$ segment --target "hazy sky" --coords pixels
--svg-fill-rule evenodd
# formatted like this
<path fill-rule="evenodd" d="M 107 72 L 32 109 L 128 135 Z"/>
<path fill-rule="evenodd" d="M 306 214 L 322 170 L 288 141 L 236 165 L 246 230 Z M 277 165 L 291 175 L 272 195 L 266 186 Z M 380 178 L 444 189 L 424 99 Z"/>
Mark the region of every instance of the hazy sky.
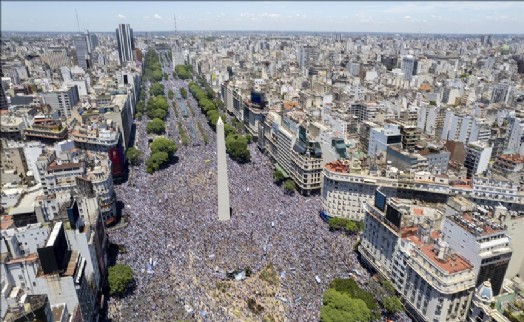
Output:
<path fill-rule="evenodd" d="M 177 30 L 256 30 L 365 32 L 460 33 L 524 33 L 524 2 L 432 2 L 428 1 L 418 2 L 336 2 L 298 1 L 286 2 L 256 1 L 247 2 L 235 1 L 155 2 L 125 1 L 117 2 L 100 1 L 96 2 L 75 2 L 71 1 L 53 2 L 44 1 L 34 2 L 10 2 L 2 0 L 1 15 L 1 29 L 15 31 L 78 31 L 75 15 L 77 9 L 81 30 L 88 29 L 92 31 L 114 31 L 119 23 L 129 23 L 135 31 L 170 31 L 174 29 L 174 14 L 176 14 Z"/>

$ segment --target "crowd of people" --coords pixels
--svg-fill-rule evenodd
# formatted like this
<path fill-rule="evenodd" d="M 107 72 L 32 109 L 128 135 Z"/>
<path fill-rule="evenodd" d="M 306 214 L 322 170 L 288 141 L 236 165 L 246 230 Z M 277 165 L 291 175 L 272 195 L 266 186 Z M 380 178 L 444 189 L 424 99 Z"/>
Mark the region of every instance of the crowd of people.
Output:
<path fill-rule="evenodd" d="M 344 234 L 331 232 L 318 215 L 321 205 L 320 196 L 306 197 L 297 194 L 289 195 L 272 182 L 272 162 L 251 143 L 250 148 L 252 162 L 245 164 L 239 164 L 228 159 L 228 172 L 232 215 L 229 221 L 217 221 L 216 135 L 207 124 L 195 101 L 189 98 L 196 115 L 192 122 L 200 122 L 207 133 L 210 144 L 198 146 L 178 146 L 176 163 L 151 175 L 147 174 L 143 165 L 131 168 L 128 181 L 116 187 L 117 196 L 125 205 L 124 211 L 129 214 L 130 222 L 126 228 L 109 232 L 110 242 L 125 246 L 126 252 L 118 255 L 117 261 L 128 265 L 133 269 L 136 286 L 132 293 L 120 298 L 110 298 L 108 316 L 112 321 L 174 321 L 178 319 L 209 321 L 261 320 L 263 316 L 272 316 L 275 320 L 294 321 L 318 321 L 323 292 L 333 278 L 348 278 L 352 270 L 358 269 L 361 275 L 358 280 L 364 285 L 371 278 L 360 265 L 353 250 L 355 238 Z M 250 269 L 252 279 L 268 265 L 272 265 L 280 280 L 273 293 L 268 294 L 263 281 L 250 281 L 249 288 L 238 294 L 229 294 L 236 288 L 231 288 L 225 293 L 217 292 L 217 282 L 228 281 L 227 272 Z M 135 145 L 147 155 L 148 146 L 144 122 L 138 126 Z M 274 303 L 272 307 L 265 307 L 262 315 L 256 315 L 247 308 L 249 298 L 261 303 Z M 168 129 L 177 142 L 176 122 L 168 120 Z M 227 307 L 228 297 L 238 299 L 239 307 Z M 150 270 L 146 269 L 149 259 L 157 264 Z M 271 302 L 261 297 L 274 297 Z M 241 280 L 227 283 L 248 283 Z M 176 118 L 172 112 L 169 118 Z"/>

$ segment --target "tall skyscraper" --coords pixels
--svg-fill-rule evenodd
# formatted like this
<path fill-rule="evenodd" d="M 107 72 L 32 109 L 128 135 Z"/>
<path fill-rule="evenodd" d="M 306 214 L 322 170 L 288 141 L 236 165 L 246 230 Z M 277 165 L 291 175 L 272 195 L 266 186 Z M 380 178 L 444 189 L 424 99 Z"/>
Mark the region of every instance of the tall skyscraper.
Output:
<path fill-rule="evenodd" d="M 81 68 L 87 69 L 91 68 L 91 43 L 89 33 L 86 33 L 82 35 L 77 35 L 73 37 L 73 42 L 76 49 L 76 53 L 78 66 L 83 67 Z"/>
<path fill-rule="evenodd" d="M 219 117 L 216 127 L 217 135 L 217 165 L 218 171 L 217 175 L 218 181 L 218 216 L 220 221 L 225 221 L 230 219 L 230 207 L 229 190 L 227 170 L 226 150 L 225 141 L 224 128 L 224 124 L 221 118 Z"/>
<path fill-rule="evenodd" d="M 5 89 L 4 91 L 4 86 L 3 82 L 0 82 L 0 110 L 4 110 L 8 108 L 8 104 Z"/>
<path fill-rule="evenodd" d="M 411 55 L 407 55 L 402 59 L 401 66 L 402 71 L 404 74 L 404 79 L 409 80 L 411 80 L 412 76 L 417 74 L 416 73 L 416 69 L 417 65 L 415 57 Z"/>
<path fill-rule="evenodd" d="M 119 57 L 121 63 L 128 61 L 133 61 L 133 53 L 134 45 L 133 30 L 131 29 L 129 24 L 119 24 L 118 30 L 117 28 L 116 32 L 118 47 Z"/>

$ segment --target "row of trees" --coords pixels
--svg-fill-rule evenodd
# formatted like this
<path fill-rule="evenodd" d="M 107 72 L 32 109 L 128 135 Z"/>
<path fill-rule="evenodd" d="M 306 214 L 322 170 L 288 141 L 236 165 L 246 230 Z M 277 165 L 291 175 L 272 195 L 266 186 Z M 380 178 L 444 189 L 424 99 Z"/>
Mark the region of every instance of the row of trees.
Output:
<path fill-rule="evenodd" d="M 147 53 L 145 57 L 144 64 L 145 67 L 143 77 L 143 81 L 146 82 L 150 80 L 161 81 L 163 77 L 163 75 L 160 62 L 159 61 L 158 55 L 154 49 L 150 49 Z"/>
<path fill-rule="evenodd" d="M 245 162 L 249 162 L 251 158 L 250 153 L 247 147 L 248 143 L 252 140 L 250 136 L 244 136 L 237 133 L 235 128 L 228 123 L 224 114 L 221 119 L 225 122 L 224 126 L 224 130 L 226 138 L 226 149 L 232 159 L 238 162 L 244 163 Z M 212 129 L 216 131 L 216 123 L 220 116 L 219 111 L 213 101 L 214 97 L 214 92 L 211 90 L 203 90 L 199 85 L 192 81 L 189 85 L 189 90 L 196 100 L 203 113 L 206 115 L 208 122 Z"/>
<path fill-rule="evenodd" d="M 176 65 L 175 68 L 175 73 L 178 78 L 183 79 L 189 79 L 193 76 L 191 74 L 192 70 L 192 66 L 190 65 Z"/>
<path fill-rule="evenodd" d="M 182 144 L 185 146 L 189 145 L 188 144 L 188 137 L 186 132 L 182 124 L 182 122 L 178 121 L 180 122 L 177 122 L 178 131 L 181 139 Z"/>
<path fill-rule="evenodd" d="M 342 231 L 346 232 L 350 234 L 355 234 L 363 230 L 364 228 L 364 224 L 363 222 L 355 221 L 343 218 L 331 218 L 328 223 L 331 231 Z"/>
<path fill-rule="evenodd" d="M 167 138 L 161 137 L 157 137 L 150 146 L 151 153 L 150 157 L 146 161 L 146 172 L 151 174 L 169 163 L 174 160 L 174 155 L 177 151 L 177 147 L 175 143 L 171 140 Z"/>
<path fill-rule="evenodd" d="M 158 118 L 155 118 L 153 119 L 147 123 L 146 127 L 146 131 L 148 134 L 152 134 L 151 133 L 159 135 L 165 133 L 165 123 L 162 119 Z"/>
<path fill-rule="evenodd" d="M 159 95 L 151 98 L 148 100 L 146 108 L 146 113 L 147 115 L 150 119 L 157 118 L 164 120 L 167 115 L 167 111 L 169 107 L 167 102 L 164 96 Z"/>
<path fill-rule="evenodd" d="M 180 88 L 180 93 L 183 99 L 187 99 L 187 92 L 185 88 Z"/>
<path fill-rule="evenodd" d="M 275 169 L 273 173 L 273 178 L 274 182 L 278 185 L 282 185 L 284 192 L 288 194 L 292 194 L 296 189 L 296 187 L 295 182 L 291 179 L 284 180 L 286 179 L 286 178 L 284 174 L 281 170 L 277 169 Z"/>

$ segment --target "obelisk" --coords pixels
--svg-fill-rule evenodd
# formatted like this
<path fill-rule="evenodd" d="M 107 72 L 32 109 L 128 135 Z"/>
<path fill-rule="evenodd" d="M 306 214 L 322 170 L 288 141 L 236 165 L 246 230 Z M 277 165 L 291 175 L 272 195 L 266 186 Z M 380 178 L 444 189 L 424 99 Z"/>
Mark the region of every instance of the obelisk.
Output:
<path fill-rule="evenodd" d="M 230 208 L 229 189 L 227 169 L 226 152 L 225 139 L 224 128 L 224 124 L 220 116 L 216 124 L 217 142 L 217 162 L 218 204 L 218 216 L 220 221 L 225 221 L 230 219 Z"/>

